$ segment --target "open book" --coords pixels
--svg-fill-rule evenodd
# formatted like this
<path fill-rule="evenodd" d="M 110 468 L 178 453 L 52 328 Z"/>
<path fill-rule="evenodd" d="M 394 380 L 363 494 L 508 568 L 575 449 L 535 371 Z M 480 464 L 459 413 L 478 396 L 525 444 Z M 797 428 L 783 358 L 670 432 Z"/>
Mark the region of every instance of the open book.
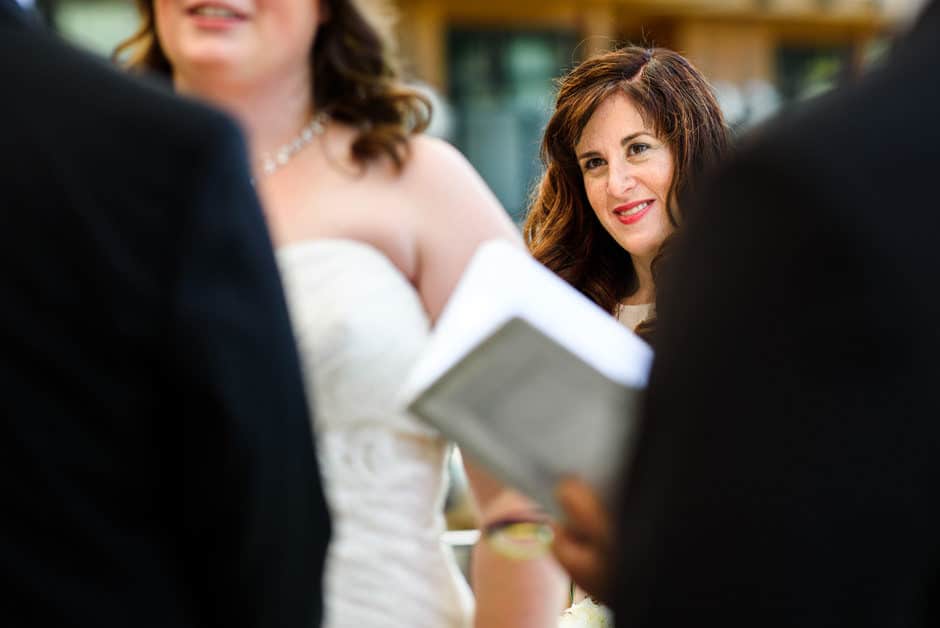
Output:
<path fill-rule="evenodd" d="M 652 359 L 652 349 L 612 317 L 520 249 L 505 241 L 485 242 L 475 254 L 440 317 L 425 350 L 406 381 L 402 394 L 409 411 L 455 442 L 469 457 L 488 468 L 495 476 L 536 500 L 553 515 L 561 515 L 553 497 L 554 485 L 562 475 L 575 474 L 592 484 L 604 498 L 609 498 L 637 423 L 638 399 L 645 385 Z"/>

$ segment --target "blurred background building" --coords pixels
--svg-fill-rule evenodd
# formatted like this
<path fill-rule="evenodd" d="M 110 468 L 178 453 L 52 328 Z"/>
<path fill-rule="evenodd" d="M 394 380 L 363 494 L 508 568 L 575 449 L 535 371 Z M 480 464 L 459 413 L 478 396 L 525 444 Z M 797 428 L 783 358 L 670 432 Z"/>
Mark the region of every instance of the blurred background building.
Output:
<path fill-rule="evenodd" d="M 735 130 L 746 129 L 792 103 L 808 98 L 856 75 L 883 53 L 893 36 L 909 21 L 925 0 L 397 0 L 400 48 L 408 75 L 430 92 L 438 111 L 431 131 L 453 142 L 468 157 L 515 219 L 522 219 L 531 186 L 539 174 L 538 139 L 551 110 L 555 78 L 589 54 L 624 43 L 673 48 L 690 58 L 712 81 L 728 119 Z M 106 55 L 136 27 L 134 0 L 34 0 L 55 29 L 82 46 Z"/>
<path fill-rule="evenodd" d="M 587 55 L 624 43 L 673 48 L 691 59 L 712 81 L 730 123 L 737 130 L 754 125 L 786 105 L 818 93 L 854 75 L 883 51 L 889 38 L 922 4 L 916 0 L 400 0 L 402 52 L 413 74 L 445 95 L 453 111 L 452 140 L 479 170 L 509 211 L 520 218 L 531 186 L 538 173 L 538 138 L 548 116 L 553 96 L 552 79 Z"/>

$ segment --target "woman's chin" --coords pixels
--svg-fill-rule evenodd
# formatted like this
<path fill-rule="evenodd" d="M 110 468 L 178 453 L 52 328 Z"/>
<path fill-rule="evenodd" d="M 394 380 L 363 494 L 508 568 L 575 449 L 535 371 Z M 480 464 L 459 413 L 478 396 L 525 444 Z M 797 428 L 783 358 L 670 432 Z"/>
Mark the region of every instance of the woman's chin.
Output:
<path fill-rule="evenodd" d="M 660 246 L 665 238 L 658 234 L 643 235 L 639 234 L 631 234 L 631 236 L 618 238 L 617 240 L 621 247 L 627 251 L 633 258 L 644 259 L 651 259 L 658 254 Z"/>
<path fill-rule="evenodd" d="M 240 85 L 249 81 L 250 73 L 248 64 L 234 59 L 229 55 L 206 53 L 208 54 L 188 55 L 183 62 L 174 65 L 174 75 L 178 86 L 185 91 L 187 86 L 191 87 L 221 85 Z"/>
<path fill-rule="evenodd" d="M 214 73 L 235 73 L 244 70 L 250 59 L 250 55 L 246 54 L 228 42 L 220 41 L 210 42 L 192 42 L 178 51 L 172 57 L 174 67 L 202 72 L 210 71 Z"/>

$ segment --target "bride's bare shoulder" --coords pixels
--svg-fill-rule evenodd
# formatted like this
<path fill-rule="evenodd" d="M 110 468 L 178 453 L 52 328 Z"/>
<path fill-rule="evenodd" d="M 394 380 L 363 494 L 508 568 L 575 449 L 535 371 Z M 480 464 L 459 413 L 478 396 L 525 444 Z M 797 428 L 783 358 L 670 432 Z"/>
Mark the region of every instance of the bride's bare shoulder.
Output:
<path fill-rule="evenodd" d="M 415 203 L 417 208 L 429 209 L 446 207 L 453 218 L 456 213 L 468 211 L 476 215 L 496 214 L 501 216 L 505 214 L 499 202 L 470 163 L 455 147 L 440 139 L 421 135 L 410 140 L 410 156 L 401 174 L 401 183 L 404 190 Z"/>
<path fill-rule="evenodd" d="M 425 180 L 432 175 L 440 175 L 452 177 L 473 176 L 477 173 L 459 150 L 449 143 L 441 139 L 420 134 L 409 139 L 409 154 L 402 173 L 403 178 L 416 178 Z"/>

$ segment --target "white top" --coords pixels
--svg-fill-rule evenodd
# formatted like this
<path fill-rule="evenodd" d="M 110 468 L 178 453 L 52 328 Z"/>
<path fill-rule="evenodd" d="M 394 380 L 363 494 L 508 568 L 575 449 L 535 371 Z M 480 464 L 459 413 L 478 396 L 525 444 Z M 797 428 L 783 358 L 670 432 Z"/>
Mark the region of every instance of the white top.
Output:
<path fill-rule="evenodd" d="M 633 330 L 653 313 L 654 309 L 653 304 L 641 304 L 635 305 L 621 304 L 616 318 L 622 323 L 630 329 Z"/>
<path fill-rule="evenodd" d="M 584 599 L 565 610 L 560 617 L 557 628 L 614 628 L 613 616 L 609 609 L 596 603 L 589 597 Z"/>
<path fill-rule="evenodd" d="M 324 577 L 325 628 L 407 626 L 411 628 L 463 628 L 471 623 L 473 599 L 449 548 L 443 546 L 446 442 L 407 414 L 395 402 L 404 379 L 427 342 L 430 324 L 415 288 L 382 252 L 368 244 L 350 239 L 317 239 L 289 245 L 277 250 L 285 291 L 305 373 L 325 490 L 334 525 Z"/>

